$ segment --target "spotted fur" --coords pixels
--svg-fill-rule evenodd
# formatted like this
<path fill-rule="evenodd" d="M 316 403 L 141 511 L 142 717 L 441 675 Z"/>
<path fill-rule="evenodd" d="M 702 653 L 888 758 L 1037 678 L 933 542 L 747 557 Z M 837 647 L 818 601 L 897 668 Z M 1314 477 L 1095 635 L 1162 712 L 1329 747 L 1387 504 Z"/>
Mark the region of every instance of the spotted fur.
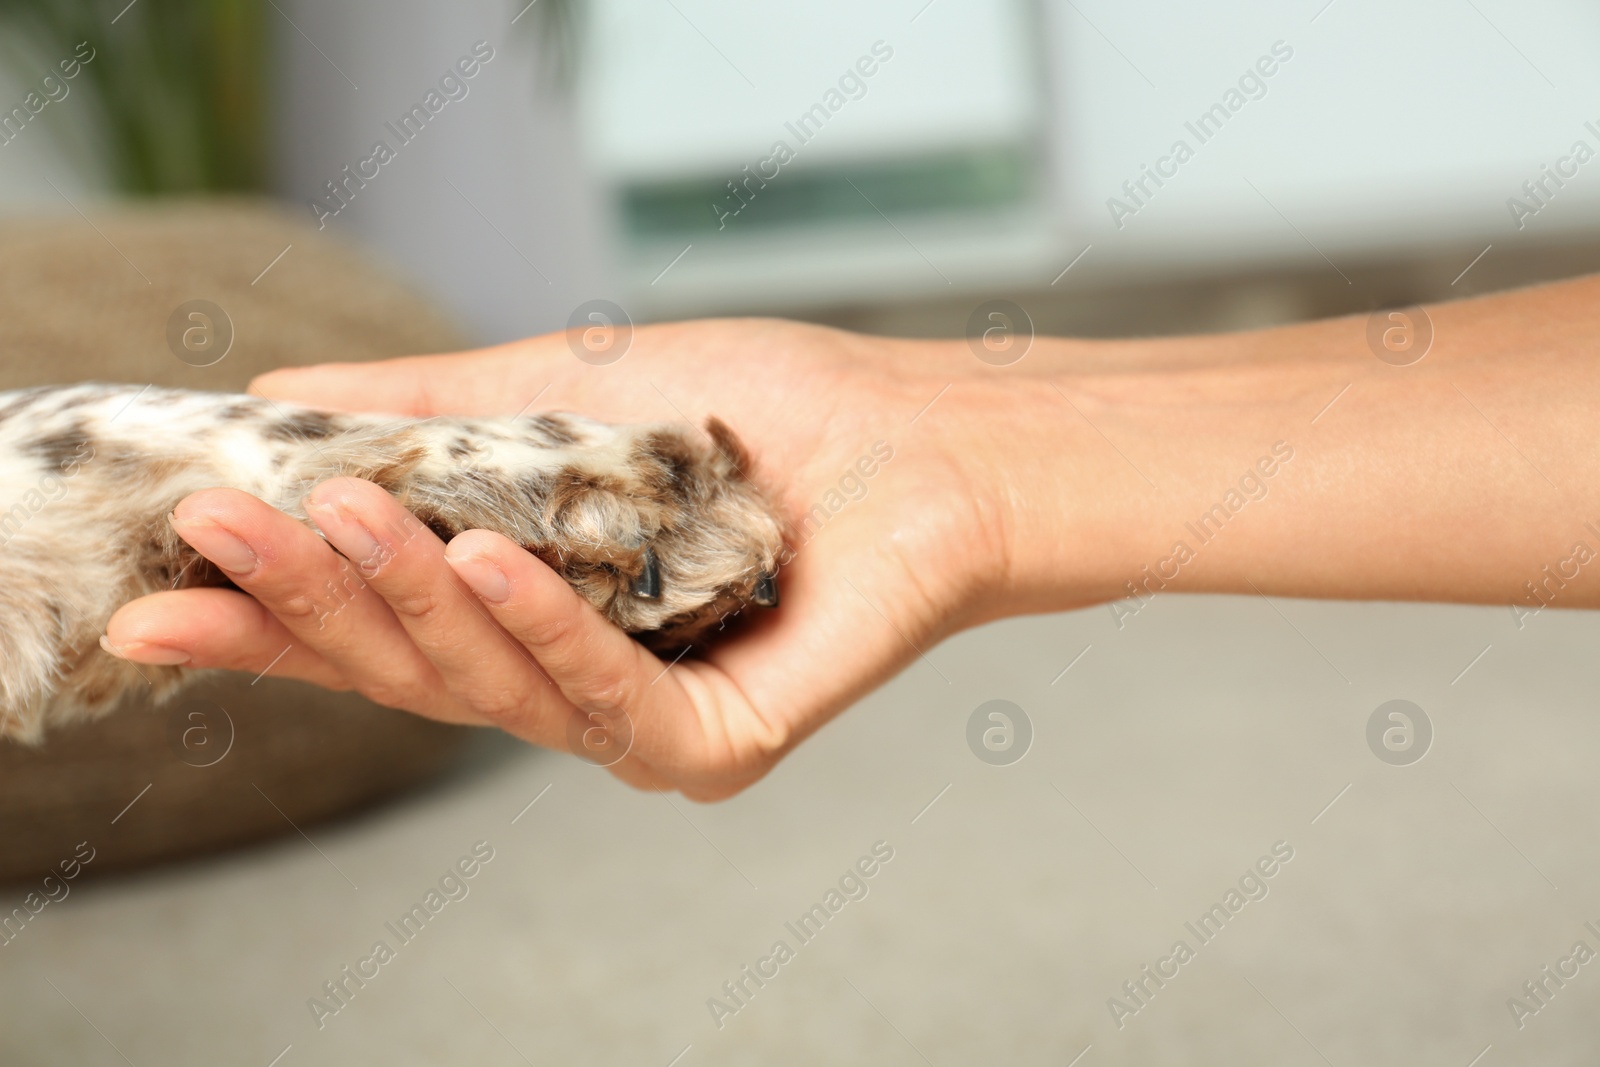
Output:
<path fill-rule="evenodd" d="M 104 652 L 97 642 L 115 608 L 136 597 L 162 589 L 224 583 L 220 575 L 172 532 L 166 518 L 183 496 L 223 485 L 246 491 L 304 521 L 302 497 L 315 483 L 340 474 L 370 479 L 387 490 L 442 540 L 476 527 L 506 534 L 545 561 L 612 621 L 658 651 L 672 652 L 701 643 L 747 604 L 774 602 L 773 574 L 782 545 L 780 524 L 746 474 L 750 461 L 732 431 L 713 418 L 703 431 L 675 424 L 612 426 L 573 414 L 547 413 L 520 419 L 435 418 L 427 420 L 317 412 L 248 396 L 91 384 L 0 393 L 0 735 L 36 741 L 48 723 L 105 712 L 130 690 L 150 688 L 158 698 L 171 694 L 191 673 L 181 668 L 134 666 Z"/>

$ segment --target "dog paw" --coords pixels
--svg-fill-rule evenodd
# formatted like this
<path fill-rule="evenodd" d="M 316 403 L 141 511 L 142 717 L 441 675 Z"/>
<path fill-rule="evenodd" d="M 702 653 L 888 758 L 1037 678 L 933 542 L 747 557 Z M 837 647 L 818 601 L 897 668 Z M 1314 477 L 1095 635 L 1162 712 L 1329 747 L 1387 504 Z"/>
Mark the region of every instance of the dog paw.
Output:
<path fill-rule="evenodd" d="M 702 642 L 749 606 L 775 607 L 778 597 L 776 574 L 783 551 L 783 530 L 768 501 L 750 478 L 751 459 L 732 430 L 714 417 L 701 429 L 676 424 L 612 426 L 570 414 L 553 413 L 519 421 L 439 420 L 425 427 L 430 437 L 428 457 L 388 486 L 424 525 L 446 540 L 467 529 L 487 529 L 505 535 L 539 557 L 609 619 L 655 651 L 674 651 Z"/>

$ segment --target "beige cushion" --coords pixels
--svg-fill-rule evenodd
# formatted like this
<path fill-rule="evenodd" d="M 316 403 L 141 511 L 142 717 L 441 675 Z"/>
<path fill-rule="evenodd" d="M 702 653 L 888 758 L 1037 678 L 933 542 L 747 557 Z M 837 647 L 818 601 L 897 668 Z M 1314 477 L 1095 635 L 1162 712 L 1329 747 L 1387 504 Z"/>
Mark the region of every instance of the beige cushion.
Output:
<path fill-rule="evenodd" d="M 82 204 L 90 220 L 69 212 L 55 219 L 0 221 L 0 389 L 95 379 L 219 390 L 242 390 L 253 375 L 272 368 L 334 360 L 364 360 L 459 347 L 459 338 L 426 301 L 294 216 L 255 202 L 169 202 L 111 210 Z M 0 880 L 34 877 L 71 855 L 77 841 L 95 846 L 94 873 L 211 850 L 303 827 L 396 792 L 439 771 L 469 732 L 292 682 L 221 675 L 158 710 L 139 703 L 101 721 L 55 732 L 36 750 L 0 741 L 0 822 L 7 842 L 0 852 Z M 211 367 L 195 367 L 169 349 L 167 321 L 177 306 L 200 298 L 222 307 L 234 326 L 229 354 Z"/>

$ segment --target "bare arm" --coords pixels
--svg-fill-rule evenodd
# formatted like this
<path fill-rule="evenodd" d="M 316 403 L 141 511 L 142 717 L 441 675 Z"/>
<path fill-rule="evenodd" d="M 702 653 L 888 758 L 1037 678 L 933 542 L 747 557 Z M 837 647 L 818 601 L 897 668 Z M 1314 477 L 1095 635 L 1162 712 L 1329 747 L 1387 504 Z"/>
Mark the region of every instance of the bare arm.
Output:
<path fill-rule="evenodd" d="M 316 405 L 419 413 L 513 413 L 530 400 L 617 421 L 722 415 L 746 438 L 763 481 L 793 527 L 796 554 L 782 575 L 783 607 L 697 659 L 663 665 L 611 627 L 534 558 L 489 534 L 465 533 L 447 547 L 422 537 L 393 549 L 395 562 L 365 590 L 377 624 L 285 657 L 299 677 L 360 690 L 390 662 L 413 662 L 401 707 L 438 718 L 495 724 L 530 741 L 561 749 L 592 709 L 623 710 L 638 728 L 635 746 L 613 772 L 631 783 L 712 800 L 748 786 L 827 720 L 952 632 L 989 619 L 1172 591 L 1595 606 L 1600 592 L 1575 555 L 1600 549 L 1600 456 L 1592 439 L 1600 416 L 1600 370 L 1592 358 L 1600 283 L 1589 279 L 1431 308 L 1435 339 L 1425 359 L 1404 368 L 1381 363 L 1368 348 L 1361 316 L 1238 335 L 1108 342 L 1039 339 L 1020 363 L 1000 369 L 976 361 L 965 343 L 886 340 L 773 321 L 689 322 L 638 329 L 625 359 L 602 368 L 577 360 L 560 334 L 479 352 L 280 372 L 257 381 L 258 391 Z M 231 577 L 251 596 L 217 590 L 160 593 L 125 606 L 110 623 L 109 643 L 130 659 L 258 671 L 290 640 L 284 623 L 341 563 L 327 544 L 294 521 L 243 495 L 204 492 L 180 505 L 181 535 L 210 557 L 186 530 L 225 529 L 248 543 L 259 566 Z M 335 495 L 370 529 L 386 529 L 399 505 L 369 484 L 328 483 L 314 492 Z M 557 687 L 516 701 L 530 655 Z M 446 605 L 424 630 L 408 612 L 418 601 Z M 448 591 L 458 581 L 482 599 L 483 612 Z M 527 652 L 483 634 L 487 617 Z"/>
<path fill-rule="evenodd" d="M 1525 583 L 1544 589 L 1547 564 L 1565 586 L 1553 602 L 1572 608 L 1600 604 L 1600 587 L 1569 563 L 1579 541 L 1600 552 L 1600 444 L 1600 282 L 1583 280 L 1428 308 L 1435 336 L 1425 359 L 1404 368 L 1381 362 L 1367 349 L 1365 317 L 1336 319 L 1249 334 L 1093 345 L 1051 341 L 1048 380 L 1027 383 L 1036 396 L 1029 434 L 1038 441 L 1008 487 L 1017 500 L 1008 603 L 1046 610 L 1153 588 L 1339 598 L 1461 601 L 1537 605 Z M 1029 579 L 1054 575 L 1048 594 L 1030 593 Z M 1077 542 L 1088 549 L 1085 562 L 1059 558 Z M 1028 486 L 1049 487 L 1030 501 Z"/>

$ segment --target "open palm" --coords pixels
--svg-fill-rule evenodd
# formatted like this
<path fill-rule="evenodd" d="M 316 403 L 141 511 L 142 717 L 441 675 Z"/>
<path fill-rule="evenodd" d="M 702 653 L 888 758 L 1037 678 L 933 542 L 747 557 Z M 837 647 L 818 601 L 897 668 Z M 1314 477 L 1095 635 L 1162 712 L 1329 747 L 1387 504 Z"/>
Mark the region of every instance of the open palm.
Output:
<path fill-rule="evenodd" d="M 214 559 L 250 596 L 214 589 L 161 593 L 124 606 L 108 627 L 108 644 L 136 660 L 141 647 L 187 652 L 191 666 L 254 670 L 291 645 L 273 672 L 358 691 L 377 701 L 447 721 L 492 723 L 539 745 L 627 754 L 603 759 L 620 778 L 646 788 L 676 788 L 699 800 L 729 796 L 761 777 L 789 748 L 946 633 L 985 612 L 981 586 L 995 565 L 998 505 L 975 470 L 962 409 L 942 391 L 968 386 L 965 351 L 917 348 L 904 344 L 779 321 L 698 321 L 639 328 L 621 359 L 601 365 L 577 358 L 566 334 L 550 335 L 479 352 L 274 372 L 256 381 L 253 391 L 314 407 L 414 414 L 512 415 L 522 410 L 572 410 L 613 422 L 724 419 L 741 435 L 756 461 L 752 472 L 790 525 L 792 556 L 781 574 L 782 608 L 748 621 L 702 655 L 664 664 L 616 629 L 535 558 L 496 534 L 470 530 L 445 546 L 425 532 L 397 546 L 354 609 L 334 627 L 311 624 L 303 605 L 324 580 L 350 566 L 327 542 L 355 560 L 350 531 L 397 529 L 404 516 L 389 495 L 368 483 L 338 478 L 314 489 L 307 509 L 328 540 L 243 493 L 213 489 L 189 497 L 175 512 L 175 528 L 205 556 L 218 527 L 248 543 L 256 560 L 247 574 Z"/>

